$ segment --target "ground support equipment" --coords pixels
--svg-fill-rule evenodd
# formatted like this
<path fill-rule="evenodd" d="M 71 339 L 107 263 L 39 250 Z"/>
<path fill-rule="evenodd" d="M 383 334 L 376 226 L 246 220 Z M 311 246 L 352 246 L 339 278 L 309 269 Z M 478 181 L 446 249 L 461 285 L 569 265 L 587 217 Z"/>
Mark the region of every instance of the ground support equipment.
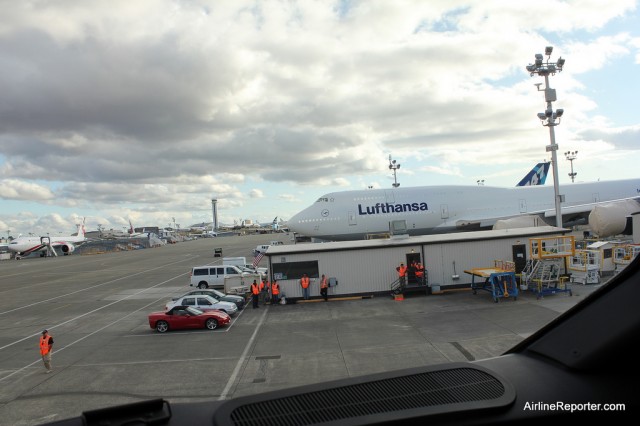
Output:
<path fill-rule="evenodd" d="M 464 271 L 472 276 L 472 282 L 471 287 L 473 294 L 477 294 L 477 290 L 482 290 L 490 292 L 495 303 L 502 299 L 511 298 L 515 301 L 518 296 L 518 286 L 516 280 L 515 272 L 494 268 L 475 268 L 473 269 Z M 475 282 L 475 277 L 484 278 L 484 282 L 481 284 Z"/>

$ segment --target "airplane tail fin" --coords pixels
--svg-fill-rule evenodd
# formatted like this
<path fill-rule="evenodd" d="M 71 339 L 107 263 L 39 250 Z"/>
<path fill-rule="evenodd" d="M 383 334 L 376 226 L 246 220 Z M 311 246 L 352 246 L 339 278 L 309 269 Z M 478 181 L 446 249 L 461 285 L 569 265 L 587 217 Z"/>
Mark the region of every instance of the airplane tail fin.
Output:
<path fill-rule="evenodd" d="M 77 225 L 78 229 L 77 232 L 77 236 L 83 238 L 85 237 L 86 230 L 85 229 L 85 224 L 86 218 L 83 218 L 83 219 L 82 223 Z"/>
<path fill-rule="evenodd" d="M 130 218 L 129 221 L 130 227 L 128 231 L 129 234 L 133 234 L 134 232 L 134 228 L 132 224 Z"/>
<path fill-rule="evenodd" d="M 543 162 L 538 164 L 515 186 L 527 186 L 544 185 L 548 172 L 550 166 L 550 162 Z"/>

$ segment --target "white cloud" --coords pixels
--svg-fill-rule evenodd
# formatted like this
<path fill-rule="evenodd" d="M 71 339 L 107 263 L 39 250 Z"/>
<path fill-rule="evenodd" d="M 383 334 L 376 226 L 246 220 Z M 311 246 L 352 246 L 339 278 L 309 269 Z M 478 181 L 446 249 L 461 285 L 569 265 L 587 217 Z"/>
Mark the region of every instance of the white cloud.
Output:
<path fill-rule="evenodd" d="M 4 199 L 21 200 L 36 200 L 40 201 L 51 200 L 54 196 L 53 192 L 48 187 L 34 183 L 27 182 L 15 179 L 2 179 L 0 182 L 0 198 Z"/>
<path fill-rule="evenodd" d="M 606 71 L 620 59 L 638 57 L 639 38 L 626 31 L 598 32 L 620 19 L 634 17 L 636 2 L 629 0 L 610 1 L 604 9 L 598 1 L 553 1 L 541 8 L 500 1 L 378 1 L 329 3 L 310 1 L 218 2 L 157 0 L 82 2 L 0 3 L 0 92 L 0 180 L 4 181 L 0 194 L 5 199 L 35 201 L 46 206 L 96 212 L 96 216 L 123 227 L 124 210 L 146 221 L 181 215 L 181 223 L 209 213 L 211 197 L 220 199 L 219 208 L 238 217 L 253 214 L 249 209 L 276 193 L 275 185 L 293 194 L 299 186 L 333 188 L 365 187 L 388 173 L 386 159 L 391 152 L 403 162 L 402 179 L 419 178 L 418 169 L 452 177 L 479 174 L 470 167 L 509 163 L 514 158 L 539 161 L 546 137 L 534 114 L 544 107 L 542 95 L 531 86 L 540 79 L 527 77 L 524 67 L 542 47 L 557 39 L 555 53 L 568 59 L 565 71 L 552 78 L 566 115 L 557 133 L 565 141 L 581 141 L 588 133 L 606 135 L 612 147 L 638 151 L 630 139 L 623 139 L 599 109 L 603 101 L 582 80 L 595 72 Z"/>

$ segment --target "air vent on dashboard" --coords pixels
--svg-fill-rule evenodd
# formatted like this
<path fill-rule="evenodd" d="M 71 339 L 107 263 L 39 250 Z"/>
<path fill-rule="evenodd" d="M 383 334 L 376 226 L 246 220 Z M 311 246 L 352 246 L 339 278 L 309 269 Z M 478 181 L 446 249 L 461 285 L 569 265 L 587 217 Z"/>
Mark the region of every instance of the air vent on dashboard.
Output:
<path fill-rule="evenodd" d="M 358 424 L 357 418 L 374 415 L 395 419 L 506 406 L 515 400 L 515 390 L 489 370 L 468 364 L 447 364 L 440 367 L 427 367 L 320 384 L 234 399 L 224 403 L 213 419 L 215 425 L 255 426 L 262 425 L 307 425 L 351 419 L 350 424 Z"/>

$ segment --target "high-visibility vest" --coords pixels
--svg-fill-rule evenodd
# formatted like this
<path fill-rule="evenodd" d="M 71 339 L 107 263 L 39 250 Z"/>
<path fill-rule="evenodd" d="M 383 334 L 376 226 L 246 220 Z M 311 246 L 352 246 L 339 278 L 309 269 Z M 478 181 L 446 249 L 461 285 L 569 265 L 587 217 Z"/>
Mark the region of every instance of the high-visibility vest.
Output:
<path fill-rule="evenodd" d="M 49 339 L 51 338 L 50 334 L 45 336 L 41 336 L 40 339 L 40 351 L 43 356 L 49 353 L 50 352 Z"/>
<path fill-rule="evenodd" d="M 274 282 L 271 287 L 273 296 L 274 295 L 278 295 L 279 293 L 279 286 L 278 284 Z"/>
<path fill-rule="evenodd" d="M 325 276 L 324 278 L 322 278 L 320 285 L 321 288 L 327 288 L 328 286 L 327 280 Z"/>
<path fill-rule="evenodd" d="M 254 295 L 258 295 L 259 293 L 258 285 L 256 283 L 252 283 L 254 284 L 251 284 L 251 288 L 252 292 Z"/>
<path fill-rule="evenodd" d="M 266 285 L 264 280 L 260 282 L 259 286 L 259 290 L 262 291 L 265 289 Z"/>
<path fill-rule="evenodd" d="M 406 275 L 407 267 L 405 266 L 400 266 L 398 269 L 399 278 L 400 277 L 404 277 Z"/>
<path fill-rule="evenodd" d="M 309 285 L 309 277 L 302 277 L 300 281 L 302 288 L 307 289 Z"/>

